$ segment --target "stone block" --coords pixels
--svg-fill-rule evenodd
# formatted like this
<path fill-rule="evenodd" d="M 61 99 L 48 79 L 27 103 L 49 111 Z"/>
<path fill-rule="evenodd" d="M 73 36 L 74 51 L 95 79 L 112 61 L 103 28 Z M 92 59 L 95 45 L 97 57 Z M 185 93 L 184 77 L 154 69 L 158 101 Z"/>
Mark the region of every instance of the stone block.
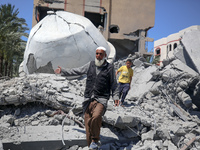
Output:
<path fill-rule="evenodd" d="M 162 81 L 157 81 L 159 82 L 155 82 L 152 87 L 151 87 L 149 91 L 156 96 L 160 94 L 159 86 L 163 85 L 162 84 Z"/>
<path fill-rule="evenodd" d="M 200 43 L 200 30 L 198 29 L 193 29 L 189 31 L 184 34 L 181 41 L 183 44 L 185 49 L 184 49 L 189 56 L 190 57 L 185 58 L 186 60 L 189 59 L 191 60 L 193 65 L 194 65 L 195 70 L 197 70 L 199 74 L 200 72 L 200 68 L 199 63 L 200 65 L 200 58 L 199 60 L 200 55 L 199 51 Z"/>
<path fill-rule="evenodd" d="M 38 119 L 37 121 L 33 121 L 31 122 L 32 126 L 38 126 L 40 122 Z"/>
<path fill-rule="evenodd" d="M 169 81 L 173 78 L 176 78 L 178 75 L 177 71 L 173 69 L 169 68 L 169 65 L 165 67 L 165 69 L 161 71 L 162 75 L 163 76 L 161 76 L 163 80 L 168 82 Z"/>
<path fill-rule="evenodd" d="M 189 87 L 188 82 L 187 82 L 184 80 L 180 81 L 179 80 L 178 84 L 183 90 L 187 89 Z"/>
<path fill-rule="evenodd" d="M 179 128 L 176 133 L 176 135 L 180 136 L 184 136 L 186 133 L 184 129 L 183 128 Z"/>
<path fill-rule="evenodd" d="M 50 125 L 59 125 L 60 122 L 56 119 L 52 118 L 48 121 L 49 126 Z"/>
<path fill-rule="evenodd" d="M 192 100 L 189 95 L 184 92 L 185 91 L 182 91 L 178 93 L 178 97 L 187 108 L 190 108 L 192 105 Z"/>
<path fill-rule="evenodd" d="M 144 64 L 143 61 L 139 60 L 140 59 L 135 59 L 133 63 L 134 66 L 139 67 L 140 67 Z"/>
<path fill-rule="evenodd" d="M 154 81 L 150 81 L 152 77 L 152 74 L 151 73 L 156 71 L 157 70 L 159 69 L 155 66 L 151 66 L 147 68 L 140 67 L 138 68 L 134 68 L 134 75 L 132 79 L 131 85 L 131 89 L 134 89 L 130 91 L 132 92 L 129 92 L 126 98 L 128 99 L 132 97 L 137 98 L 144 94 L 144 93 L 149 91 L 155 83 Z M 133 90 L 136 89 L 138 90 Z"/>
<path fill-rule="evenodd" d="M 181 140 L 181 136 L 178 136 L 172 133 L 170 133 L 170 135 L 172 143 L 176 145 L 177 147 L 180 140 Z"/>
<path fill-rule="evenodd" d="M 155 143 L 154 140 L 145 140 L 144 143 L 144 145 L 149 147 L 149 149 L 154 150 L 159 150 L 158 147 L 158 146 L 157 144 L 156 146 L 157 142 Z"/>
<path fill-rule="evenodd" d="M 173 67 L 174 68 L 183 71 L 181 72 L 185 72 L 191 75 L 196 76 L 197 74 L 197 72 L 188 66 L 178 59 L 177 59 L 173 61 L 172 60 L 171 64 Z"/>
<path fill-rule="evenodd" d="M 164 143 L 165 147 L 169 148 L 167 149 L 169 150 L 178 150 L 178 148 L 169 140 L 164 141 L 167 143 L 165 144 Z M 167 146 L 165 145 L 167 144 Z"/>
<path fill-rule="evenodd" d="M 116 114 L 115 112 L 107 111 L 106 111 L 105 115 L 103 117 L 103 121 L 114 126 L 122 129 L 126 129 L 128 125 L 128 127 L 133 127 L 137 126 L 138 122 L 139 124 L 139 119 L 135 116 L 126 115 L 122 114 L 124 115 L 120 114 Z"/>
<path fill-rule="evenodd" d="M 174 92 L 178 93 L 183 91 L 184 90 L 180 87 L 178 87 L 174 90 L 177 90 Z"/>
<path fill-rule="evenodd" d="M 169 140 L 170 139 L 169 130 L 166 128 L 161 128 L 161 127 L 156 130 L 156 135 L 160 137 L 163 141 L 164 140 L 168 139 Z"/>
<path fill-rule="evenodd" d="M 146 133 L 144 133 L 141 135 L 141 139 L 142 141 L 149 140 L 153 140 L 155 133 L 155 131 L 151 130 Z"/>

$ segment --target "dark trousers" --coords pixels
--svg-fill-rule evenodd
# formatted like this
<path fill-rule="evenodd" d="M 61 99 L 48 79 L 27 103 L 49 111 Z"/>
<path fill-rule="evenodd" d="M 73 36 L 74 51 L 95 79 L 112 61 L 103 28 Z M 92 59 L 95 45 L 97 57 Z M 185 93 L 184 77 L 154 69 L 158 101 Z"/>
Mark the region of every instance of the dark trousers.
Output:
<path fill-rule="evenodd" d="M 104 106 L 100 103 L 95 100 L 91 102 L 85 112 L 84 117 L 85 115 L 84 122 L 85 120 L 86 136 L 88 147 L 92 141 L 93 139 L 96 143 L 97 142 L 100 140 L 100 130 L 102 123 L 102 117 L 104 109 Z"/>
<path fill-rule="evenodd" d="M 119 92 L 121 99 L 122 104 L 123 103 L 125 99 L 126 95 L 127 95 L 130 88 L 130 84 L 128 83 L 119 83 Z"/>

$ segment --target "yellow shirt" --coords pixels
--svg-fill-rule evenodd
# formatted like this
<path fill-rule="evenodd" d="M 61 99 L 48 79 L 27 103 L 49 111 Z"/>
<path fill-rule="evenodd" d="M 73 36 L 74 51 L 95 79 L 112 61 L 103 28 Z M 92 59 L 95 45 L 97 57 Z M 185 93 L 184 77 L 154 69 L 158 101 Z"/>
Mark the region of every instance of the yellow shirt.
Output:
<path fill-rule="evenodd" d="M 133 69 L 131 68 L 127 68 L 127 66 L 121 66 L 118 70 L 118 72 L 122 72 L 121 73 L 119 77 L 119 80 L 117 80 L 121 83 L 130 83 L 131 79 L 133 75 Z"/>

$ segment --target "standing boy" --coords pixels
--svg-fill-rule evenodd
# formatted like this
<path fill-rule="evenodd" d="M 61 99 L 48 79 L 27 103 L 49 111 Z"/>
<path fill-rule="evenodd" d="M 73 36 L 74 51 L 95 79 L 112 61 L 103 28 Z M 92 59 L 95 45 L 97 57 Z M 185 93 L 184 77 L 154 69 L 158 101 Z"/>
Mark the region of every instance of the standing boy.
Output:
<path fill-rule="evenodd" d="M 127 95 L 129 90 L 130 90 L 130 87 L 132 79 L 133 73 L 133 69 L 131 67 L 132 63 L 130 59 L 129 58 L 126 62 L 126 65 L 120 67 L 116 72 L 116 77 L 118 73 L 121 72 L 121 74 L 120 74 L 118 82 L 119 82 L 119 93 L 121 98 L 120 105 L 122 105 L 122 107 L 126 96 Z M 115 106 L 117 106 L 120 104 L 115 104 Z"/>

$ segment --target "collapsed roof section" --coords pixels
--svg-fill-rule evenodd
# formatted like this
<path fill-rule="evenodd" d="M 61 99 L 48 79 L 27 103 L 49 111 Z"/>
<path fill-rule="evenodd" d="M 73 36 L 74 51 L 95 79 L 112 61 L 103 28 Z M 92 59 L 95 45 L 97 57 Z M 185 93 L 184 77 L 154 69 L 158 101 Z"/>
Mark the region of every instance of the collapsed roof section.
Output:
<path fill-rule="evenodd" d="M 95 51 L 97 47 L 102 46 L 106 48 L 109 61 L 112 62 L 115 58 L 115 50 L 113 46 L 107 42 L 100 32 L 95 27 L 88 19 L 82 16 L 75 14 L 63 11 L 59 11 L 55 12 L 48 12 L 48 15 L 36 25 L 32 29 L 28 40 L 27 45 L 24 56 L 24 71 L 29 74 L 36 72 L 43 73 L 54 73 L 54 71 L 58 65 L 65 68 L 72 68 L 79 67 L 94 59 L 95 57 Z"/>

